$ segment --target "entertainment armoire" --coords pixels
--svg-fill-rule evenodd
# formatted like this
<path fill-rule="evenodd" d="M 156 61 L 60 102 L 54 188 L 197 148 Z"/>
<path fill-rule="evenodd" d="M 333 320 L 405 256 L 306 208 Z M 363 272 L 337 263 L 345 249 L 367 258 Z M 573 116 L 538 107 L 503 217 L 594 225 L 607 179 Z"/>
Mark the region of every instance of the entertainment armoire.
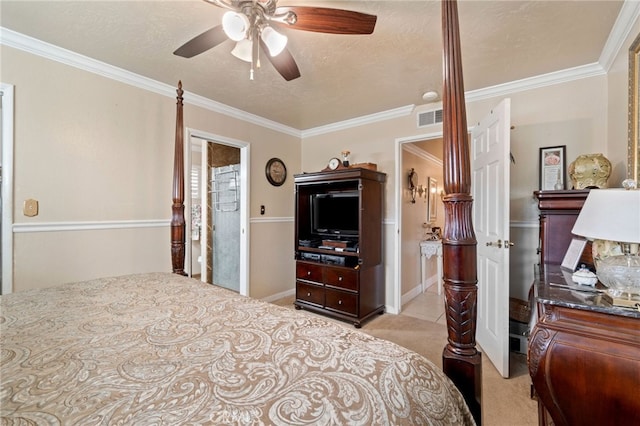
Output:
<path fill-rule="evenodd" d="M 346 167 L 335 170 L 295 175 L 295 231 L 296 291 L 295 308 L 308 310 L 352 323 L 356 328 L 360 328 L 363 322 L 375 315 L 384 313 L 385 301 L 384 270 L 382 244 L 382 227 L 385 174 L 365 168 Z M 357 229 L 347 235 L 318 233 L 314 226 L 314 200 L 319 194 L 330 194 L 351 194 L 356 201 L 357 212 L 344 212 L 344 216 L 357 216 L 357 223 L 352 225 Z M 340 220 L 341 212 L 335 210 L 332 214 L 333 222 Z"/>

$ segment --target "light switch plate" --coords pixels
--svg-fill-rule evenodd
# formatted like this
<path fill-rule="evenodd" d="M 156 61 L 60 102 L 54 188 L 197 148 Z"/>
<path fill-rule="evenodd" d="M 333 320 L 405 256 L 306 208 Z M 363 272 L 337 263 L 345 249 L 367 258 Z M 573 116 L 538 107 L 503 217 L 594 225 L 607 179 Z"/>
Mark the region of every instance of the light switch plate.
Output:
<path fill-rule="evenodd" d="M 38 201 L 33 199 L 28 199 L 24 201 L 23 213 L 25 216 L 32 217 L 36 216 L 38 213 Z"/>

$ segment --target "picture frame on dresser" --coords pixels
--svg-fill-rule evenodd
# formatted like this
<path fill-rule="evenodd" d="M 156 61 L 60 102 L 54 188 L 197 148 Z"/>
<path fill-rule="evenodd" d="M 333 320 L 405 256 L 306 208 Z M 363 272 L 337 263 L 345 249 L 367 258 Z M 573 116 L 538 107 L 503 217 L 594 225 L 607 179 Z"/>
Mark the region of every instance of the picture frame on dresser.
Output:
<path fill-rule="evenodd" d="M 569 246 L 561 264 L 562 268 L 572 271 L 575 271 L 577 267 L 583 252 L 587 243 L 587 239 L 577 238 L 573 238 Z"/>
<path fill-rule="evenodd" d="M 566 189 L 565 181 L 566 173 L 566 145 L 559 146 L 541 147 L 539 150 L 539 180 L 540 190 L 562 190 Z"/>

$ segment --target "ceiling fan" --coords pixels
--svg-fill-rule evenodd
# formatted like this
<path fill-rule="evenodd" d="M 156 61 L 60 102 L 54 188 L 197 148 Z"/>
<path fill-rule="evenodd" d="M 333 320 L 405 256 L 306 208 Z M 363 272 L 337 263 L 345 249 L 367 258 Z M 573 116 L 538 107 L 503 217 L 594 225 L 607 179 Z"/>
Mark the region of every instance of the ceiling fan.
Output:
<path fill-rule="evenodd" d="M 250 77 L 253 81 L 254 69 L 260 67 L 260 51 L 265 52 L 268 59 L 285 80 L 289 81 L 300 77 L 300 72 L 292 55 L 286 47 L 288 37 L 275 30 L 285 28 L 323 33 L 355 35 L 372 33 L 377 20 L 376 16 L 348 10 L 306 6 L 289 6 L 277 7 L 277 0 L 203 0 L 209 3 L 228 10 L 223 16 L 222 23 L 193 38 L 177 49 L 174 54 L 186 58 L 190 58 L 206 51 L 229 39 L 235 41 L 236 45 L 231 53 L 241 59 L 251 63 Z"/>

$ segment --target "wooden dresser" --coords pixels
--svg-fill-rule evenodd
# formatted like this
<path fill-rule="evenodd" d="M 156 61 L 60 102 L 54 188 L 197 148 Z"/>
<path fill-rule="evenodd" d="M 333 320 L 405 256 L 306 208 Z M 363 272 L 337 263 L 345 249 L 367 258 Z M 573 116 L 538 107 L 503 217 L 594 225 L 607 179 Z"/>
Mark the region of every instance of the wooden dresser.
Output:
<path fill-rule="evenodd" d="M 571 231 L 590 190 L 555 190 L 553 191 L 536 191 L 533 195 L 537 198 L 540 215 L 540 242 L 539 251 L 541 263 L 561 264 L 573 237 Z"/>
<path fill-rule="evenodd" d="M 539 425 L 640 425 L 640 311 L 614 306 L 603 285 L 598 283 L 595 291 L 588 291 L 591 287 L 578 287 L 571 280 L 571 272 L 563 270 L 560 266 L 572 237 L 571 230 L 589 191 L 543 191 L 534 193 L 539 200 L 540 216 L 540 248 L 541 262 L 536 269 L 536 276 L 533 288 L 535 304 L 528 347 L 528 365 L 538 403 Z"/>

